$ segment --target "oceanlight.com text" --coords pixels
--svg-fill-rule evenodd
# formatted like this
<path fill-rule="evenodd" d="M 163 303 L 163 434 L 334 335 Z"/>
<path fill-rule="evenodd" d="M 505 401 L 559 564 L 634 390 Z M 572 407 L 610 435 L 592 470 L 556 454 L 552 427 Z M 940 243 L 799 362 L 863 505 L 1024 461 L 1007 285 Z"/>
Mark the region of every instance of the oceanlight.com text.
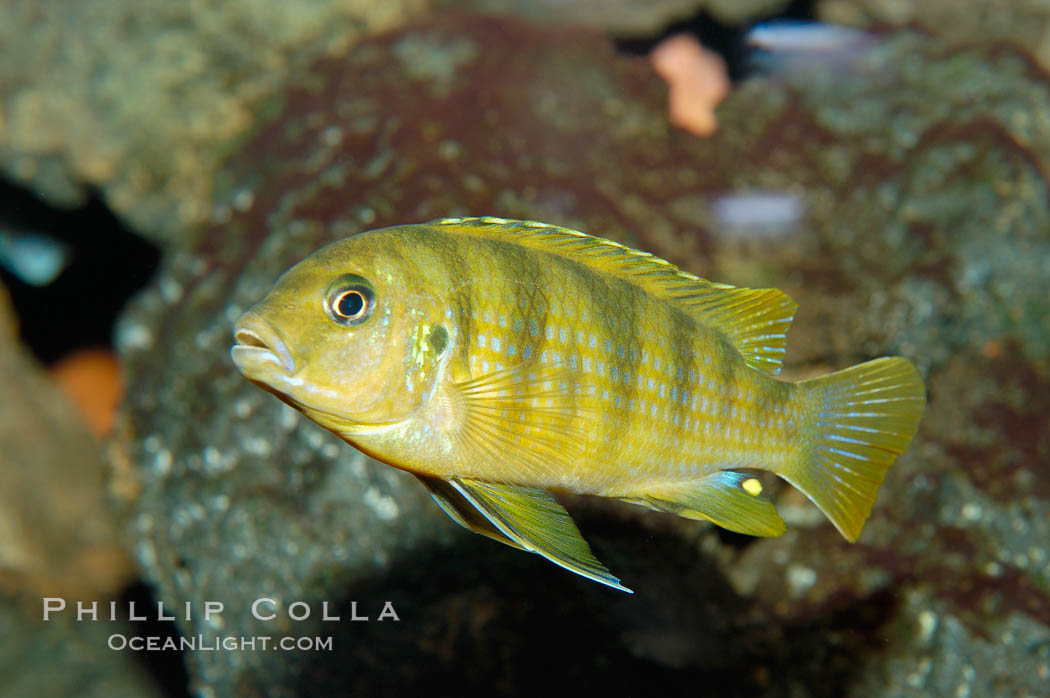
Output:
<path fill-rule="evenodd" d="M 207 637 L 200 635 L 185 637 L 159 636 L 132 636 L 116 633 L 109 636 L 107 644 L 111 650 L 154 651 L 329 651 L 333 650 L 333 637 L 305 636 L 219 636 Z"/>

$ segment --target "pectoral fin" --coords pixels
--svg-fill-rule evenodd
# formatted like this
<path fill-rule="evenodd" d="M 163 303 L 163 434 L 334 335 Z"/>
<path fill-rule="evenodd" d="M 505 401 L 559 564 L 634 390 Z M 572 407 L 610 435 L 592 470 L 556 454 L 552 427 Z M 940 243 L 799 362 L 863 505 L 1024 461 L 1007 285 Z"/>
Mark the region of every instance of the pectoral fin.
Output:
<path fill-rule="evenodd" d="M 584 434 L 592 416 L 584 404 L 589 388 L 577 385 L 577 378 L 567 365 L 536 366 L 527 362 L 449 386 L 448 395 L 456 426 L 452 432 L 457 452 L 463 463 L 475 473 L 479 463 L 494 468 L 502 468 L 533 483 L 553 480 L 580 457 Z"/>
<path fill-rule="evenodd" d="M 549 493 L 538 489 L 488 483 L 475 480 L 456 478 L 448 483 L 505 537 L 521 548 L 537 553 L 564 568 L 598 582 L 629 593 L 634 593 L 622 585 L 593 554 L 565 509 L 559 505 Z"/>
<path fill-rule="evenodd" d="M 467 529 L 506 544 L 513 547 L 521 549 L 520 545 L 506 536 L 497 528 L 448 481 L 437 478 L 416 475 L 445 513 L 457 523 Z"/>
<path fill-rule="evenodd" d="M 787 528 L 771 502 L 761 497 L 761 485 L 757 479 L 747 474 L 730 471 L 721 471 L 699 479 L 685 482 L 669 483 L 647 487 L 643 496 L 629 500 L 635 503 L 642 503 L 657 509 L 688 518 L 708 520 L 726 529 L 749 535 L 767 537 L 780 536 Z"/>

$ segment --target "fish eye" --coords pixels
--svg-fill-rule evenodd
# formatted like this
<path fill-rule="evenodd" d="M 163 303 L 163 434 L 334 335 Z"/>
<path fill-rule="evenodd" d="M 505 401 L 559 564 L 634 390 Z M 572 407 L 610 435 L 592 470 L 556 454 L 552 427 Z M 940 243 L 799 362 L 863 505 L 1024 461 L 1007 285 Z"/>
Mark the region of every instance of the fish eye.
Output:
<path fill-rule="evenodd" d="M 374 293 L 370 286 L 358 277 L 342 279 L 330 289 L 326 296 L 325 307 L 331 319 L 340 324 L 351 326 L 359 324 L 365 321 L 371 313 L 375 302 Z"/>

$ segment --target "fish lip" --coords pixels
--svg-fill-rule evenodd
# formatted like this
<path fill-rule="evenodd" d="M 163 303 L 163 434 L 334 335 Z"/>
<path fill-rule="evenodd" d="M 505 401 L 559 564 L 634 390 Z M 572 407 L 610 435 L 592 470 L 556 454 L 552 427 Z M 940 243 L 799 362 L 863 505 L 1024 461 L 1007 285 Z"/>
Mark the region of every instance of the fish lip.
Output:
<path fill-rule="evenodd" d="M 235 343 L 231 350 L 231 358 L 241 371 L 246 374 L 254 374 L 253 368 L 263 365 L 277 369 L 286 376 L 293 376 L 297 371 L 296 363 L 288 346 L 273 327 L 263 319 L 248 311 L 235 324 L 233 331 Z"/>

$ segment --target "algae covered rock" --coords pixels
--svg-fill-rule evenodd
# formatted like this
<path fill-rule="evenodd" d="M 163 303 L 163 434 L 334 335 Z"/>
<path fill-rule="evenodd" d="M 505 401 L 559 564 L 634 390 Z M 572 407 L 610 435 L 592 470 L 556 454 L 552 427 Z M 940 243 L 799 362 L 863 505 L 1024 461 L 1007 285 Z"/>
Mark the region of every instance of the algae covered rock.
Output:
<path fill-rule="evenodd" d="M 784 538 L 751 544 L 730 571 L 736 590 L 762 599 L 781 616 L 797 620 L 893 589 L 922 588 L 930 605 L 962 619 L 966 632 L 956 633 L 952 642 L 975 642 L 986 626 L 1014 614 L 1037 635 L 1050 626 L 1050 552 L 1047 547 L 1050 506 L 1042 476 L 1049 453 L 1045 438 L 1049 335 L 1044 278 L 1050 266 L 1050 214 L 1044 173 L 1050 161 L 1050 90 L 1045 74 L 1021 53 L 1000 45 L 957 50 L 928 36 L 907 32 L 885 37 L 849 75 L 829 70 L 750 82 L 730 100 L 725 111 L 743 109 L 759 115 L 739 138 L 766 146 L 757 158 L 766 188 L 800 191 L 807 231 L 796 240 L 765 238 L 764 245 L 781 250 L 778 272 L 785 274 L 801 307 L 789 340 L 789 360 L 836 366 L 887 352 L 911 356 L 926 372 L 929 406 L 915 443 L 890 472 L 860 543 L 850 547 L 825 527 L 806 531 L 809 509 L 790 491 L 781 498 L 782 513 L 799 520 Z M 768 275 L 772 266 L 759 249 L 736 242 L 739 254 L 718 257 L 738 274 Z M 1018 673 L 1011 687 L 1022 693 L 1038 683 L 1031 675 Z M 933 674 L 913 685 L 936 690 L 946 680 Z M 751 179 L 749 166 L 733 179 Z"/>
<path fill-rule="evenodd" d="M 1045 522 L 1048 498 L 1038 469 L 1046 460 L 1047 344 L 1045 274 L 1050 252 L 1045 182 L 1050 130 L 1036 114 L 1047 114 L 1048 81 L 1024 56 L 1004 46 L 953 50 L 912 32 L 886 37 L 850 69 L 753 79 L 731 95 L 720 111 L 721 132 L 704 142 L 667 125 L 664 88 L 643 60 L 619 57 L 602 36 L 496 18 L 447 13 L 373 39 L 302 70 L 223 167 L 209 225 L 169 259 L 155 288 L 131 309 L 120 333 L 131 388 L 115 453 L 139 563 L 165 604 L 224 602 L 221 620 L 181 620 L 185 636 L 317 635 L 336 642 L 325 652 L 191 652 L 187 658 L 199 691 L 288 694 L 345 690 L 397 696 L 443 684 L 513 696 L 543 689 L 536 667 L 568 657 L 589 691 L 680 690 L 700 672 L 741 695 L 846 695 L 896 665 L 898 654 L 879 655 L 884 628 L 909 628 L 927 604 L 949 630 L 932 652 L 967 646 L 995 663 L 1025 650 L 1020 642 L 988 654 L 978 631 L 1000 618 L 1034 637 L 1050 623 Z M 369 228 L 452 215 L 488 215 L 549 221 L 635 244 L 704 276 L 741 285 L 781 287 L 799 300 L 800 312 L 789 337 L 787 377 L 795 379 L 892 352 L 911 356 L 927 375 L 930 405 L 919 436 L 891 471 L 860 543 L 850 546 L 790 487 L 773 488 L 790 530 L 780 539 L 740 539 L 691 522 L 584 499 L 569 503 L 599 554 L 638 594 L 620 597 L 530 556 L 456 531 L 411 478 L 366 459 L 239 377 L 227 356 L 232 323 L 289 266 L 328 241 Z M 277 619 L 262 621 L 250 612 L 259 597 L 275 600 Z M 295 601 L 310 605 L 311 619 L 295 623 L 288 612 Z M 1026 690 L 1031 676 L 1002 675 L 1009 689 Z M 377 620 L 389 600 L 401 620 Z M 326 600 L 339 622 L 320 620 Z M 915 639 L 901 630 L 902 649 Z"/>
<path fill-rule="evenodd" d="M 689 19 L 703 11 L 728 24 L 739 24 L 782 11 L 790 4 L 790 0 L 438 0 L 437 6 L 466 7 L 481 11 L 517 16 L 532 21 L 548 23 L 552 25 L 576 25 L 605 30 L 617 36 L 645 36 L 656 35 L 675 22 Z"/>
<path fill-rule="evenodd" d="M 108 504 L 103 453 L 71 403 L 19 342 L 5 288 L 0 287 L 0 382 L 4 387 L 0 406 L 0 566 L 0 693 L 12 696 L 153 696 L 157 692 L 146 674 L 130 654 L 114 652 L 107 647 L 107 637 L 114 632 L 132 634 L 127 623 L 77 623 L 68 615 L 45 622 L 42 617 L 43 597 L 86 599 L 105 607 L 109 599 L 115 599 L 134 572 Z"/>
<path fill-rule="evenodd" d="M 135 634 L 127 622 L 76 622 L 72 616 L 52 618 L 50 622 L 41 622 L 41 596 L 31 593 L 10 595 L 0 579 L 0 630 L 4 635 L 4 642 L 0 643 L 0 665 L 4 670 L 0 685 L 5 696 L 31 696 L 35 698 L 61 698 L 72 695 L 94 698 L 152 698 L 163 695 L 142 665 L 136 662 L 134 653 L 113 651 L 107 644 L 111 635 L 117 633 L 129 636 Z"/>
<path fill-rule="evenodd" d="M 212 177 L 229 144 L 251 127 L 267 96 L 285 80 L 291 68 L 345 47 L 362 36 L 394 27 L 423 10 L 427 0 L 312 0 L 292 4 L 276 1 L 169 3 L 159 0 L 63 0 L 43 4 L 30 0 L 17 0 L 0 5 L 0 41 L 5 59 L 0 66 L 0 167 L 6 176 L 42 194 L 52 205 L 72 206 L 83 201 L 89 188 L 100 190 L 109 205 L 143 232 L 177 242 L 175 233 L 206 218 L 210 208 Z"/>
<path fill-rule="evenodd" d="M 0 478 L 5 484 L 0 490 L 0 579 L 15 587 L 56 594 L 71 594 L 80 597 L 117 594 L 133 571 L 121 544 L 119 527 L 109 508 L 105 483 L 106 465 L 102 451 L 68 397 L 57 387 L 18 340 L 13 313 L 5 290 L 0 286 L 0 380 L 4 387 L 4 398 L 0 403 Z"/>
<path fill-rule="evenodd" d="M 294 601 L 344 606 L 352 599 L 373 615 L 398 589 L 410 610 L 412 596 L 400 587 L 401 569 L 411 568 L 421 546 L 449 539 L 453 526 L 412 478 L 369 461 L 241 378 L 228 358 L 232 320 L 265 293 L 279 273 L 324 242 L 369 227 L 471 210 L 493 209 L 558 218 L 572 211 L 610 220 L 593 181 L 601 172 L 609 189 L 626 186 L 626 175 L 605 171 L 606 154 L 589 151 L 581 137 L 598 117 L 613 128 L 588 147 L 628 144 L 639 153 L 647 133 L 667 140 L 660 88 L 641 62 L 616 63 L 611 46 L 596 36 L 582 42 L 523 24 L 457 17 L 368 42 L 343 57 L 322 62 L 282 98 L 283 108 L 229 163 L 224 184 L 229 196 L 215 207 L 215 221 L 195 249 L 174 255 L 154 290 L 131 311 L 120 334 L 131 379 L 123 436 L 114 456 L 128 479 L 126 504 L 140 564 L 162 600 L 174 604 L 215 600 L 226 604 L 221 626 L 197 616 L 181 625 L 186 636 L 258 635 L 291 630 L 287 614 L 269 626 L 252 615 L 250 605 L 260 595 L 275 599 L 283 612 Z M 302 667 L 255 651 L 193 654 L 189 660 L 200 684 L 222 693 L 238 686 L 263 686 L 291 692 Z M 337 680 L 356 642 L 317 671 Z M 643 107 L 628 104 L 622 81 L 650 96 Z M 320 632 L 319 612 L 296 628 Z M 390 651 L 403 651 L 412 638 L 402 630 Z M 514 79 L 522 89 L 494 90 Z M 445 570 L 440 555 L 427 564 Z M 589 68 L 579 76 L 565 67 Z"/>
<path fill-rule="evenodd" d="M 958 47 L 966 47 L 978 43 L 1004 43 L 1026 52 L 1045 68 L 1050 66 L 1050 7 L 1039 0 L 1008 0 L 993 3 L 971 2 L 959 2 L 955 0 L 820 0 L 816 5 L 817 15 L 824 21 L 861 27 L 890 28 L 909 27 L 933 34 Z"/>

